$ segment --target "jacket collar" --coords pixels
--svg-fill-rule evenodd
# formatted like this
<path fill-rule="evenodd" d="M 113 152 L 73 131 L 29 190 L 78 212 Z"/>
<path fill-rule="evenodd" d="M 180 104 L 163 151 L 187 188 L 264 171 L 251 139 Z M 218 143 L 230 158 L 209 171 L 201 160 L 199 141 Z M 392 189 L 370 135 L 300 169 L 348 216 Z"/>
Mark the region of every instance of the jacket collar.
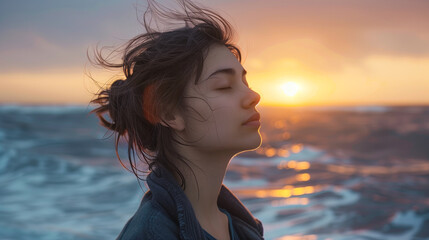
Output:
<path fill-rule="evenodd" d="M 258 234 L 263 235 L 263 227 L 260 221 L 254 218 L 250 212 L 232 192 L 223 184 L 218 198 L 218 206 L 226 210 L 233 216 L 237 218 L 250 225 L 252 228 L 257 230 Z"/>
<path fill-rule="evenodd" d="M 191 204 L 181 187 L 168 170 L 162 167 L 158 167 L 148 175 L 147 182 L 153 199 L 169 214 L 172 219 L 178 219 L 181 237 L 183 239 L 204 239 L 204 232 L 197 219 Z M 238 218 L 248 224 L 258 232 L 262 236 L 263 232 L 262 225 L 259 221 L 255 219 L 247 208 L 235 196 L 226 186 L 222 185 L 218 200 L 218 206 L 228 211 L 233 217 Z"/>
<path fill-rule="evenodd" d="M 187 197 L 178 183 L 167 169 L 159 167 L 151 172 L 147 178 L 147 182 L 153 199 L 169 214 L 172 219 L 177 219 L 179 226 L 181 239 L 185 240 L 200 239 L 205 239 L 203 230 L 200 225 L 196 217 L 191 204 Z"/>

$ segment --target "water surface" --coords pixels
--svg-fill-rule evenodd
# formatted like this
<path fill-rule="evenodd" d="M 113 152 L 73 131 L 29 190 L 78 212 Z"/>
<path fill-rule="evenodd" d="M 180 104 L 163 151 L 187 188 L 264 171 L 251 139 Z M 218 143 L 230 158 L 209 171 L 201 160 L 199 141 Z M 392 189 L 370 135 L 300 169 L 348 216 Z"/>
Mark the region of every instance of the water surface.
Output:
<path fill-rule="evenodd" d="M 260 108 L 262 115 L 262 132 L 264 143 L 258 150 L 244 153 L 232 160 L 224 182 L 263 223 L 266 239 L 300 240 L 309 239 L 429 239 L 429 148 L 429 107 L 380 107 L 322 108 Z M 113 138 L 99 125 L 96 117 L 88 115 L 89 108 L 77 106 L 0 106 L 0 239 L 114 239 L 127 221 L 135 211 L 145 190 L 144 182 L 141 188 L 132 175 L 121 167 L 116 158 L 113 146 Z"/>

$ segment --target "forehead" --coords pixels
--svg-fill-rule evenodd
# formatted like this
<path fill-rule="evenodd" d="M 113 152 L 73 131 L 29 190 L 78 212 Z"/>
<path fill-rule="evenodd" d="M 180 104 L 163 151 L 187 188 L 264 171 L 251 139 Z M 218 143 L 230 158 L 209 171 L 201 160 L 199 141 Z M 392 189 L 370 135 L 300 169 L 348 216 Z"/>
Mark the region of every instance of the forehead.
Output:
<path fill-rule="evenodd" d="M 206 79 L 214 72 L 220 69 L 226 68 L 230 68 L 234 69 L 237 73 L 241 73 L 243 70 L 242 66 L 235 56 L 226 46 L 216 44 L 211 46 L 208 50 L 207 56 L 204 61 L 202 73 L 200 80 L 204 81 Z"/>

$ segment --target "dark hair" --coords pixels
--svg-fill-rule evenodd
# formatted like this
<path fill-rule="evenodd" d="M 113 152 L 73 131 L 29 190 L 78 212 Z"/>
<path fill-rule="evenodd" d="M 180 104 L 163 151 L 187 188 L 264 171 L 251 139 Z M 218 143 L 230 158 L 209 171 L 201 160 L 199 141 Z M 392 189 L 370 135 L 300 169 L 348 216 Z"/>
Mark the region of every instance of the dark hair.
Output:
<path fill-rule="evenodd" d="M 185 0 L 179 0 L 180 5 L 185 13 L 180 13 L 176 11 L 168 11 L 149 0 L 148 7 L 143 17 L 143 22 L 146 32 L 133 38 L 125 44 L 123 49 L 114 50 L 123 52 L 121 63 L 113 63 L 109 57 L 112 52 L 105 58 L 102 53 L 103 48 L 95 50 L 92 63 L 109 69 L 121 67 L 126 79 L 115 80 L 111 86 L 102 88 L 91 102 L 100 105 L 90 112 L 95 113 L 101 121 L 101 125 L 115 133 L 115 148 L 117 156 L 122 166 L 128 169 L 123 163 L 118 152 L 118 145 L 121 137 L 125 139 L 128 145 L 128 158 L 132 172 L 138 179 L 143 180 L 139 173 L 148 173 L 137 167 L 136 157 L 148 165 L 148 171 L 155 170 L 157 166 L 162 166 L 179 176 L 183 187 L 185 187 L 185 178 L 174 162 L 181 161 L 189 167 L 184 158 L 174 149 L 174 142 L 181 144 L 174 136 L 173 130 L 160 124 L 160 118 L 176 109 L 183 111 L 187 108 L 184 103 L 184 93 L 187 83 L 192 80 L 197 84 L 202 72 L 204 60 L 211 45 L 216 44 L 221 44 L 229 48 L 241 63 L 241 54 L 238 48 L 231 42 L 233 32 L 229 23 L 219 15 L 212 11 L 198 6 Z M 150 25 L 155 16 L 167 20 L 181 21 L 186 26 L 162 32 L 152 29 Z M 104 116 L 105 112 L 109 115 L 111 123 Z"/>

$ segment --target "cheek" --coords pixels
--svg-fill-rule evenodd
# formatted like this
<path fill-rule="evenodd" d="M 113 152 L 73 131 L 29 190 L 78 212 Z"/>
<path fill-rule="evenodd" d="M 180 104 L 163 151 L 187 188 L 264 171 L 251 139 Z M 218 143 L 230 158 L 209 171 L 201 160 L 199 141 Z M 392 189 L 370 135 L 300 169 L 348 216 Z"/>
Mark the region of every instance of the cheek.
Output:
<path fill-rule="evenodd" d="M 210 106 L 206 100 L 200 99 L 195 98 L 188 102 L 187 107 L 188 105 L 187 112 L 185 117 L 186 125 L 186 134 L 191 142 L 199 139 L 208 132 L 210 128 L 210 124 L 214 123 L 213 117 L 213 113 Z"/>
<path fill-rule="evenodd" d="M 233 107 L 231 102 L 228 102 L 226 98 L 216 99 L 212 99 L 205 100 L 199 99 L 194 99 L 189 104 L 189 112 L 187 118 L 187 135 L 190 141 L 199 141 L 200 144 L 214 144 L 217 142 L 228 141 L 240 125 L 237 118 L 237 114 Z"/>
<path fill-rule="evenodd" d="M 216 110 L 215 110 L 213 115 L 215 119 L 216 123 L 218 129 L 224 131 L 232 131 L 238 127 L 238 123 L 237 114 L 232 107 L 225 107 L 224 108 L 220 108 Z"/>
<path fill-rule="evenodd" d="M 219 141 L 226 143 L 232 141 L 237 141 L 236 137 L 240 134 L 241 121 L 239 117 L 240 116 L 236 109 L 232 105 L 232 101 L 227 104 L 218 105 L 213 112 L 213 118 L 214 122 L 212 128 L 216 132 L 216 136 Z"/>

